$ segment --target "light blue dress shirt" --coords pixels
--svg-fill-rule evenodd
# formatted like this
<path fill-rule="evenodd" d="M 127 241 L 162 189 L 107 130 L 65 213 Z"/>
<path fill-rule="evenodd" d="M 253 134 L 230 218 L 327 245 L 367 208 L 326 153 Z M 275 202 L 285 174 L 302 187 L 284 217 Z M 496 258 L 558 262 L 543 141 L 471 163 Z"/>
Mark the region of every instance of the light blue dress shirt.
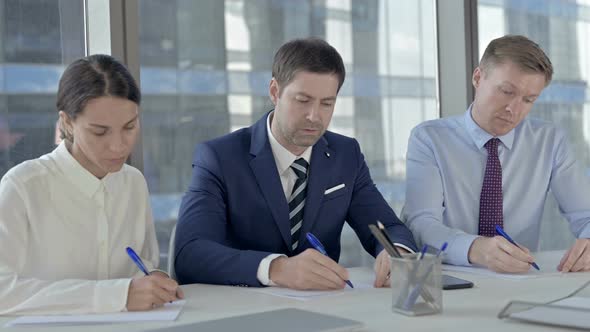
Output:
<path fill-rule="evenodd" d="M 445 118 L 424 122 L 413 129 L 408 144 L 406 202 L 402 215 L 421 247 L 425 243 L 439 248 L 446 240 L 449 244 L 444 262 L 457 265 L 469 265 L 468 251 L 478 232 L 480 196 L 488 153 L 484 145 L 492 136 L 477 125 L 472 118 L 470 107 L 464 115 Z M 548 122 L 532 118 L 525 118 L 517 127 L 504 136 L 500 136 L 499 157 L 502 167 L 504 229 L 516 242 L 534 251 L 538 250 L 540 227 L 546 197 L 549 190 L 553 192 L 562 213 L 569 223 L 569 228 L 577 238 L 590 238 L 590 182 L 577 162 L 564 133 Z"/>

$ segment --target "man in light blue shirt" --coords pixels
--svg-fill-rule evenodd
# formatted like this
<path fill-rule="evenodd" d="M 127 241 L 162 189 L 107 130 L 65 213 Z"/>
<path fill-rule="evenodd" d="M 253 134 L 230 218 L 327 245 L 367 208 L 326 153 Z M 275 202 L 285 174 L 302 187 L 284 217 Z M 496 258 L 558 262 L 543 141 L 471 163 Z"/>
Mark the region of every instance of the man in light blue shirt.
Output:
<path fill-rule="evenodd" d="M 515 273 L 528 271 L 534 259 L 527 248 L 538 249 L 540 227 L 544 204 L 548 191 L 552 191 L 577 240 L 564 256 L 557 268 L 564 271 L 590 271 L 590 182 L 585 176 L 570 147 L 564 134 L 549 123 L 538 119 L 526 118 L 534 102 L 551 80 L 553 71 L 551 62 L 537 44 L 522 36 L 505 36 L 494 40 L 489 44 L 471 79 L 476 91 L 473 103 L 463 115 L 425 122 L 413 129 L 408 146 L 406 203 L 402 215 L 418 241 L 438 247 L 445 241 L 449 242 L 446 258 L 447 263 L 458 265 L 480 265 L 499 272 Z M 503 238 L 492 233 L 496 225 L 500 226 L 519 244 L 520 248 Z"/>

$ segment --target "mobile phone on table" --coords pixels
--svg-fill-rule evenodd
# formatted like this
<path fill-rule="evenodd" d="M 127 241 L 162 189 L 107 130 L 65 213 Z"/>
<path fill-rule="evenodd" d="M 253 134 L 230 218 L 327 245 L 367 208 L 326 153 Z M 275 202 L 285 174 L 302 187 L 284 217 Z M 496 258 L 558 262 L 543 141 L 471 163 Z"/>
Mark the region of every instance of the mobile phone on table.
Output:
<path fill-rule="evenodd" d="M 474 286 L 473 282 L 459 278 L 448 275 L 442 275 L 442 279 L 443 289 L 445 290 L 460 289 L 467 288 L 471 288 Z"/>

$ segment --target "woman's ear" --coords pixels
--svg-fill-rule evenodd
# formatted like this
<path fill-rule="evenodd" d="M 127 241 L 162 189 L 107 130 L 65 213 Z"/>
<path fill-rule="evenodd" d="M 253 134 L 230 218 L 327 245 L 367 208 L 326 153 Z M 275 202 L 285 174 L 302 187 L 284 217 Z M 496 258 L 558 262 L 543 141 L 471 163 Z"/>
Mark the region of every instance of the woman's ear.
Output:
<path fill-rule="evenodd" d="M 63 137 L 71 142 L 73 142 L 73 125 L 72 123 L 73 121 L 68 114 L 63 111 L 59 111 L 59 129 Z"/>

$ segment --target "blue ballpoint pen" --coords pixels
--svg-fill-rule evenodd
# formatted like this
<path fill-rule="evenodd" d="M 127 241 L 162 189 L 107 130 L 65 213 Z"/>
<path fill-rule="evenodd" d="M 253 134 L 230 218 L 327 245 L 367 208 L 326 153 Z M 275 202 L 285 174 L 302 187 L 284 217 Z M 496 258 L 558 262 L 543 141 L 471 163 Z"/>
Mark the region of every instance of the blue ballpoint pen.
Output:
<path fill-rule="evenodd" d="M 422 249 L 419 256 L 417 257 L 419 260 L 423 259 L 428 249 L 428 245 L 425 244 Z"/>
<path fill-rule="evenodd" d="M 496 225 L 495 228 L 496 232 L 507 240 L 514 245 L 520 248 L 516 242 L 498 225 Z M 530 263 L 535 269 L 540 270 L 539 266 L 534 262 Z"/>
<path fill-rule="evenodd" d="M 149 273 L 142 260 L 141 259 L 130 246 L 126 248 L 127 253 L 131 259 L 146 276 L 150 274 Z"/>
<path fill-rule="evenodd" d="M 321 243 L 313 234 L 307 232 L 306 237 L 307 239 L 314 248 L 322 254 L 326 256 L 328 256 L 328 255 L 325 249 Z M 344 281 L 352 288 L 354 288 L 353 284 L 348 280 Z"/>
<path fill-rule="evenodd" d="M 434 263 L 428 267 L 425 272 L 418 280 L 415 287 L 407 298 L 404 304 L 404 309 L 409 310 L 414 305 L 418 297 L 418 295 L 424 291 L 423 289 L 424 283 L 434 267 Z M 445 242 L 437 252 L 435 256 L 437 259 L 446 249 L 449 243 Z M 425 245 L 422 252 L 420 259 L 422 259 L 426 250 L 423 250 L 428 247 Z"/>

